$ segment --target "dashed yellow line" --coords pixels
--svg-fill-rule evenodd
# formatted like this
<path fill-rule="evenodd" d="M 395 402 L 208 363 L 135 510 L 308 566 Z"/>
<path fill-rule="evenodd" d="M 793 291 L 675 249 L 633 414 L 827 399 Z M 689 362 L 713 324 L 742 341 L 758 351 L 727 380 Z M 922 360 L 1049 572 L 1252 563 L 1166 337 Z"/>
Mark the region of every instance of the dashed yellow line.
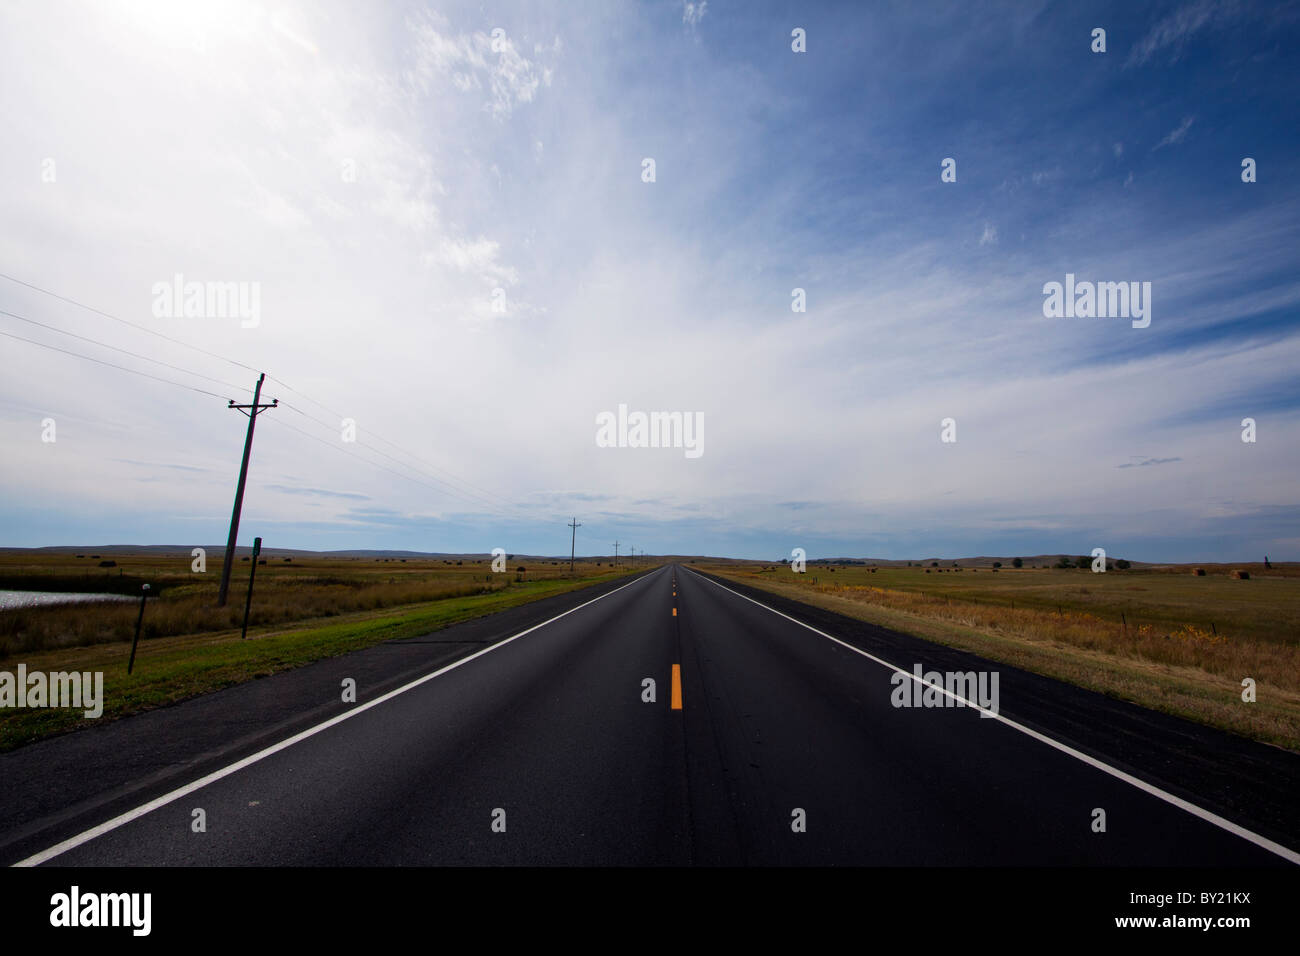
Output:
<path fill-rule="evenodd" d="M 672 670 L 671 709 L 676 710 L 682 710 L 682 695 L 680 669 L 680 665 L 674 663 Z"/>

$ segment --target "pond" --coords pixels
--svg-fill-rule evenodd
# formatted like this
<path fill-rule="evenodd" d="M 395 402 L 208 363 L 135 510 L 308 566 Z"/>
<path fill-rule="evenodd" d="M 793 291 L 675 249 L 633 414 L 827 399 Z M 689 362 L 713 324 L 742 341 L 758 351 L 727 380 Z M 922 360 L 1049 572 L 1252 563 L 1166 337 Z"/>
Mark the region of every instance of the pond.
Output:
<path fill-rule="evenodd" d="M 0 610 L 49 605 L 112 601 L 117 602 L 137 600 L 133 597 L 115 594 L 95 593 L 79 593 L 0 590 Z"/>

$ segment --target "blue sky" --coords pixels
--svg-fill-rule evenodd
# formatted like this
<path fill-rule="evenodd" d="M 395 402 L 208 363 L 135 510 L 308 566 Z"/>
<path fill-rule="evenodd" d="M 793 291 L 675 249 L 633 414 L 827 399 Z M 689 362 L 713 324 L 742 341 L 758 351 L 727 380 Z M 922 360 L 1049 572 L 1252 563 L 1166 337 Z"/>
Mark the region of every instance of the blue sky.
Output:
<path fill-rule="evenodd" d="M 213 354 L 271 373 L 268 393 L 290 404 L 260 418 L 241 535 L 288 547 L 561 553 L 577 514 L 580 553 L 608 553 L 614 540 L 660 553 L 906 557 L 1090 552 L 1154 561 L 1296 559 L 1300 548 L 1300 385 L 1297 7 L 1199 1 L 1174 4 L 389 4 L 232 3 L 22 4 L 0 10 L 0 104 L 13 129 L 0 156 L 0 271 L 165 335 L 165 340 L 0 278 L 0 309 L 250 389 L 253 373 Z M 220 543 L 225 535 L 245 420 L 218 400 L 0 336 L 7 373 L 0 387 L 0 544 Z M 1151 282 L 1152 325 L 1136 330 L 1123 318 L 1044 318 L 1042 287 L 1070 273 L 1082 280 Z M 150 288 L 180 272 L 189 280 L 257 282 L 263 307 L 255 328 L 228 317 L 156 318 Z M 619 406 L 703 415 L 706 451 L 596 447 L 595 417 Z M 241 393 L 1 315 L 0 330 L 248 400 Z M 340 418 L 357 421 L 359 443 L 341 442 Z M 1258 182 L 1241 182 L 1242 158 L 1257 161 Z M 956 159 L 957 182 L 939 181 L 943 158 Z M 1257 442 L 1240 441 L 1244 417 L 1257 419 Z M 1106 29 L 1106 53 L 1090 51 L 1093 28 Z M 958 441 L 940 442 L 941 420 L 952 417 Z M 807 53 L 791 51 L 793 28 L 806 30 Z M 807 312 L 791 312 L 792 289 L 805 289 Z M 41 442 L 44 419 L 57 422 L 57 442 Z M 655 159 L 656 181 L 641 181 L 644 158 Z"/>

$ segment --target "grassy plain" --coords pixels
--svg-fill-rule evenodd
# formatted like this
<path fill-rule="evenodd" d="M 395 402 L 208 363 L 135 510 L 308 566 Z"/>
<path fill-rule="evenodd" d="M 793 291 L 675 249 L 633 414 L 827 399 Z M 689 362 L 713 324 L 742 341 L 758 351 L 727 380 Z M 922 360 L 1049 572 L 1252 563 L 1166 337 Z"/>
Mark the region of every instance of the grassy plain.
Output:
<path fill-rule="evenodd" d="M 140 583 L 148 581 L 158 596 L 148 600 L 134 672 L 127 676 L 126 666 L 140 602 L 64 605 L 0 611 L 0 670 L 14 671 L 20 661 L 30 672 L 77 671 L 104 672 L 104 721 L 164 705 L 322 659 L 394 639 L 417 636 L 463 621 L 630 573 L 630 567 L 579 561 L 571 577 L 566 563 L 511 561 L 507 573 L 492 573 L 489 559 L 383 559 L 294 555 L 290 561 L 264 555 L 268 564 L 258 567 L 247 641 L 239 639 L 250 564 L 237 561 L 227 608 L 215 608 L 220 569 L 219 557 L 203 575 L 192 572 L 190 554 L 121 553 L 98 550 L 81 557 L 43 552 L 0 552 L 0 589 L 140 593 Z M 77 709 L 0 709 L 0 753 L 39 738 L 91 724 Z M 99 560 L 116 560 L 116 568 L 99 569 Z"/>
<path fill-rule="evenodd" d="M 808 565 L 806 573 L 795 575 L 787 567 L 739 562 L 700 563 L 695 566 L 776 593 L 1167 712 L 1300 752 L 1300 566 L 1265 568 L 1261 565 L 1202 566 L 1207 574 L 1195 577 L 1190 567 L 1176 566 L 1101 572 L 1044 568 L 941 568 Z M 1242 701 L 1243 678 L 1256 680 L 1256 702 Z M 1236 569 L 1249 571 L 1248 580 L 1231 576 Z"/>

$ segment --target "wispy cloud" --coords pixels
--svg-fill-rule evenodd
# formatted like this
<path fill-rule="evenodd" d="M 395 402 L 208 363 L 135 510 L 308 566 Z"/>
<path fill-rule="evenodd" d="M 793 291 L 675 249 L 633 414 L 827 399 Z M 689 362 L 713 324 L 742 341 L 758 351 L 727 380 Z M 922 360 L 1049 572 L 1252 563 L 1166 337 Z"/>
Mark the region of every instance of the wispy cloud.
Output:
<path fill-rule="evenodd" d="M 1233 6 L 1214 0 L 1200 0 L 1177 7 L 1174 12 L 1159 20 L 1132 49 L 1125 65 L 1142 65 L 1158 54 L 1168 53 L 1170 60 L 1177 60 L 1188 40 L 1200 30 L 1230 12 Z"/>
<path fill-rule="evenodd" d="M 1179 126 L 1172 130 L 1152 148 L 1152 152 L 1166 146 L 1175 145 L 1181 143 L 1185 138 L 1195 120 L 1195 116 L 1188 116 L 1183 119 Z"/>
<path fill-rule="evenodd" d="M 266 486 L 270 490 L 276 491 L 284 494 L 317 497 L 366 501 L 372 498 L 367 495 L 332 491 L 326 489 L 278 484 L 271 484 Z"/>
<path fill-rule="evenodd" d="M 1117 468 L 1125 468 L 1155 466 L 1182 461 L 1182 457 L 1169 457 L 1167 458 L 1143 458 L 1139 460 L 1118 465 Z"/>

